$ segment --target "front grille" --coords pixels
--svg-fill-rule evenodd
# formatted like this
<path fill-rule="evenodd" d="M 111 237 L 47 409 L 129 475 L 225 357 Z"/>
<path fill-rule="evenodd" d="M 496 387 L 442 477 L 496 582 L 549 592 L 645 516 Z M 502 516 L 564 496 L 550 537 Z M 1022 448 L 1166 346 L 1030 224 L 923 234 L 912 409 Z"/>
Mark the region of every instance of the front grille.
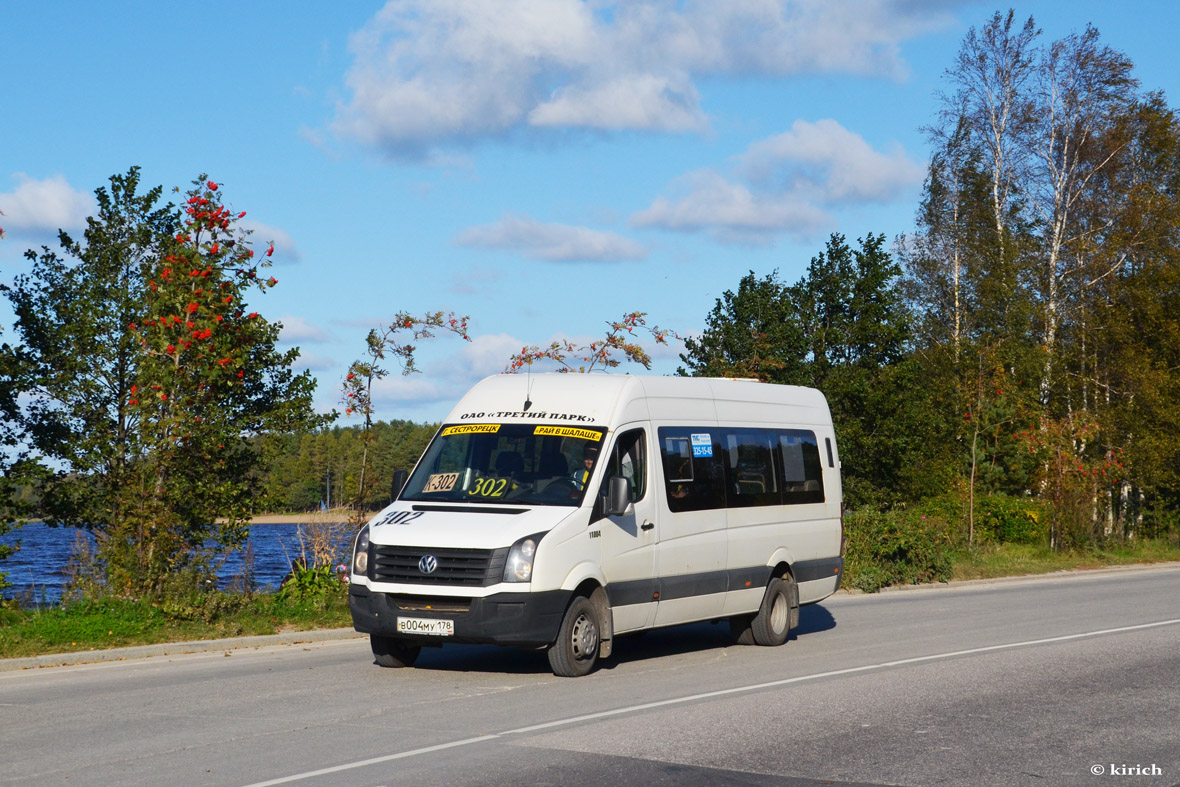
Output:
<path fill-rule="evenodd" d="M 440 586 L 484 587 L 501 582 L 509 548 L 484 550 L 373 545 L 370 573 L 370 579 L 379 582 Z M 428 575 L 419 569 L 419 562 L 425 555 L 432 555 L 437 561 L 437 569 Z"/>
<path fill-rule="evenodd" d="M 425 611 L 450 614 L 466 614 L 471 608 L 471 598 L 440 596 L 429 596 L 388 594 L 387 599 L 400 610 L 411 612 L 421 612 Z"/>

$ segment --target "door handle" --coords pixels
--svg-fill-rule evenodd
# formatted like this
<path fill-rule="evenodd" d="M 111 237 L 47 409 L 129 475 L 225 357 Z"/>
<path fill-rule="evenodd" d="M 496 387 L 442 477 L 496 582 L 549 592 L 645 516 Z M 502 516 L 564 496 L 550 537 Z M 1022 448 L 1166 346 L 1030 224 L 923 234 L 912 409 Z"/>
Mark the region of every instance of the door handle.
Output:
<path fill-rule="evenodd" d="M 646 521 L 641 525 L 641 530 L 647 531 L 651 530 L 655 527 L 654 523 Z"/>

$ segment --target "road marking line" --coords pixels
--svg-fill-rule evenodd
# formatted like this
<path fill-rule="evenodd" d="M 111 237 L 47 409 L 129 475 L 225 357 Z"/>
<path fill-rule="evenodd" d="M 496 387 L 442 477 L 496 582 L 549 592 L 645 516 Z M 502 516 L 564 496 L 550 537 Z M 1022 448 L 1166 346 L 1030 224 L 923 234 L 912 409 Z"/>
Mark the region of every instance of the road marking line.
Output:
<path fill-rule="evenodd" d="M 267 787 L 357 768 L 444 750 L 498 738 L 499 734 L 491 734 L 417 749 L 321 769 L 304 773 L 253 784 L 247 787 Z"/>
<path fill-rule="evenodd" d="M 1003 644 L 910 658 L 819 673 L 703 693 L 590 714 L 506 731 L 498 735 L 520 734 L 623 714 L 745 692 L 750 692 L 818 679 L 846 675 L 892 667 L 1015 648 L 1052 643 L 1176 624 L 1180 623 L 1180 618 L 1164 621 L 1013 643 Z"/>
<path fill-rule="evenodd" d="M 366 766 L 501 738 L 507 736 L 524 734 L 658 708 L 748 692 L 753 692 L 813 680 L 859 673 L 894 667 L 1038 645 L 1063 642 L 1111 634 L 1122 633 L 1180 624 L 1180 618 L 1162 621 L 1011 643 L 974 648 L 902 659 L 806 675 L 685 696 L 666 700 L 640 704 L 533 725 L 369 759 L 252 784 L 245 787 L 269 787 Z"/>

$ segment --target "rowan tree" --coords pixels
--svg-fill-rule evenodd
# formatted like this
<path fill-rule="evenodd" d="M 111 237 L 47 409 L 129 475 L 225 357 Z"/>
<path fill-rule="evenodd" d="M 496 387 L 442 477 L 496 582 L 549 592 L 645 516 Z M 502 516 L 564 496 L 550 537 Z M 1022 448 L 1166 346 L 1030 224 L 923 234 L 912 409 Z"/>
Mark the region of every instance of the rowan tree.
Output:
<path fill-rule="evenodd" d="M 262 274 L 274 245 L 256 255 L 239 221 L 245 214 L 225 206 L 219 185 L 202 175 L 186 194 L 183 206 L 161 205 L 159 187 L 140 195 L 137 167 L 96 191 L 99 213 L 89 219 L 82 243 L 60 233 L 63 258 L 48 249 L 28 253 L 33 272 L 18 278 L 9 294 L 29 364 L 29 402 L 21 423 L 27 442 L 60 469 L 44 489 L 42 512 L 47 523 L 93 527 L 109 588 L 116 593 L 160 593 L 168 576 L 183 570 L 209 571 L 217 554 L 242 544 L 256 491 L 254 471 L 259 459 L 249 441 L 270 432 L 308 428 L 321 422 L 310 409 L 314 383 L 309 373 L 291 372 L 299 350 L 279 351 L 275 347 L 281 324 L 269 322 L 246 304 L 247 295 L 274 287 L 278 280 Z"/>
<path fill-rule="evenodd" d="M 625 361 L 639 364 L 650 371 L 652 359 L 642 345 L 633 338 L 637 330 L 650 334 L 657 344 L 666 345 L 669 337 L 680 338 L 674 331 L 646 325 L 646 312 L 625 313 L 620 320 L 607 322 L 608 329 L 603 337 L 580 345 L 568 339 L 552 341 L 548 346 L 528 345 L 510 357 L 506 372 L 515 373 L 526 367 L 532 367 L 535 363 L 548 361 L 561 373 L 579 372 L 588 373 L 598 368 L 603 370 L 620 366 Z"/>
<path fill-rule="evenodd" d="M 366 358 L 352 362 L 341 386 L 342 400 L 346 416 L 357 416 L 363 418 L 361 435 L 363 448 L 356 494 L 353 506 L 353 519 L 358 526 L 363 523 L 365 502 L 370 498 L 374 481 L 369 469 L 369 455 L 373 442 L 373 418 L 372 387 L 374 382 L 385 378 L 389 372 L 382 364 L 392 357 L 401 367 L 401 374 L 406 375 L 419 372 L 415 362 L 416 343 L 433 338 L 438 330 L 451 332 L 466 341 L 470 341 L 467 331 L 469 317 L 436 311 L 419 316 L 403 311 L 397 313 L 389 325 L 380 329 L 371 329 L 366 338 Z M 408 334 L 409 340 L 402 338 Z"/>

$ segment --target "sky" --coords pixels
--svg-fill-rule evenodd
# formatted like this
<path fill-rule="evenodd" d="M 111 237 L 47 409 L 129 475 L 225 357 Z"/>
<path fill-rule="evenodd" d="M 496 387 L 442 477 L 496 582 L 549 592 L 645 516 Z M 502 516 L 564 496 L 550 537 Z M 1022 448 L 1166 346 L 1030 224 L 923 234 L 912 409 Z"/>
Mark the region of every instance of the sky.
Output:
<path fill-rule="evenodd" d="M 935 121 L 945 77 L 966 32 L 1009 6 L 947 0 L 762 0 L 609 2 L 605 0 L 341 0 L 328 4 L 268 0 L 195 3 L 47 1 L 9 4 L 0 28 L 0 282 L 28 271 L 24 250 L 55 245 L 58 228 L 79 233 L 95 206 L 93 191 L 136 165 L 145 186 L 186 187 L 202 173 L 219 182 L 227 205 L 246 212 L 258 246 L 273 240 L 275 288 L 251 298 L 250 307 L 283 324 L 282 345 L 300 347 L 300 362 L 318 379 L 317 408 L 342 412 L 340 384 L 350 362 L 362 356 L 368 330 L 388 325 L 396 313 L 452 312 L 470 317 L 470 343 L 445 335 L 418 344 L 418 374 L 404 376 L 394 360 L 373 393 L 376 418 L 437 422 L 477 379 L 503 371 L 512 353 L 561 338 L 588 343 L 627 312 L 646 312 L 648 322 L 689 337 L 700 333 L 717 299 L 750 271 L 796 282 L 832 233 L 896 237 L 912 230 L 930 149 L 922 129 Z M 1039 1 L 1013 6 L 1019 21 L 1033 15 L 1047 42 L 1096 26 L 1104 42 L 1131 57 L 1142 88 L 1179 96 L 1175 30 L 1180 29 L 1180 2 Z M 655 374 L 675 374 L 683 345 L 648 342 Z M 0 304 L 0 325 L 12 341 L 12 314 Z"/>

